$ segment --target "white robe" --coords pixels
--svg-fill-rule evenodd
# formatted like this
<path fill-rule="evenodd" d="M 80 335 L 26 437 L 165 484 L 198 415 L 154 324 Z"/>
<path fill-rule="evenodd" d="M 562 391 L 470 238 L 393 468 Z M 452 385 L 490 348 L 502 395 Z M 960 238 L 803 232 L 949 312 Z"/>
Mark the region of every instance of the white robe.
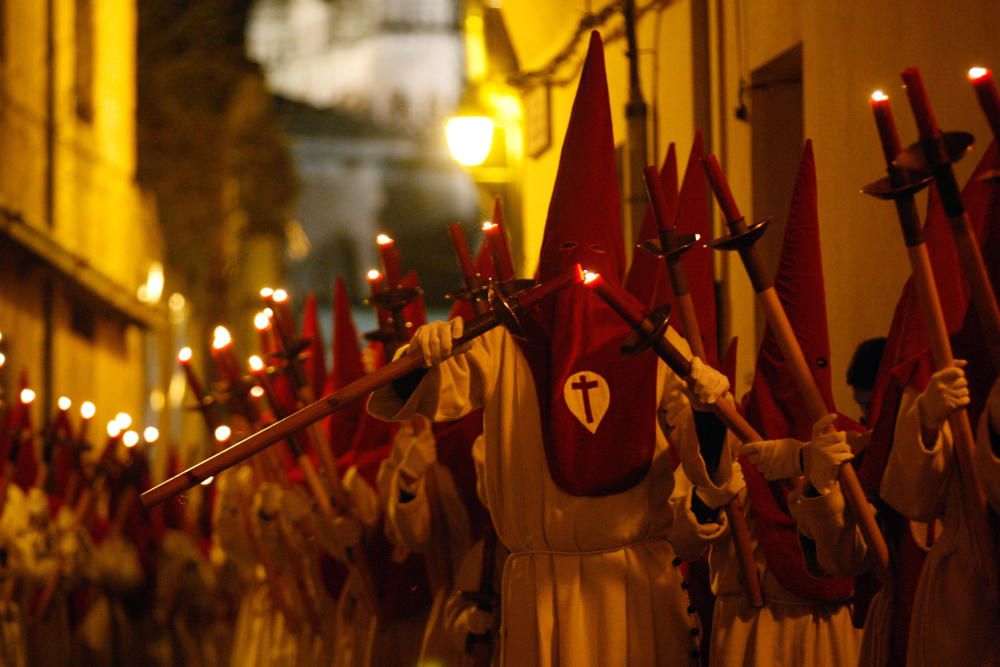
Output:
<path fill-rule="evenodd" d="M 737 665 L 808 665 L 812 667 L 856 665 L 862 632 L 852 626 L 849 603 L 819 603 L 796 596 L 779 583 L 766 560 L 758 542 L 748 495 L 744 489 L 740 493 L 765 604 L 762 609 L 753 609 L 747 601 L 732 540 L 724 514 L 720 511 L 720 531 L 714 535 L 709 554 L 710 576 L 716 599 L 713 616 L 710 665 L 722 667 Z M 818 563 L 828 572 L 841 573 L 846 560 L 855 564 L 865 556 L 854 522 L 845 521 L 844 502 L 838 489 L 824 496 L 808 498 L 796 492 L 789 494 L 789 509 L 805 537 L 816 540 Z M 677 519 L 679 532 L 685 526 L 697 526 L 697 520 L 691 510 L 691 489 L 687 477 L 678 474 L 678 488 L 673 501 L 678 504 Z M 708 476 L 701 458 L 694 459 L 681 450 L 684 470 L 703 487 L 715 486 Z M 719 466 L 732 465 L 730 455 L 736 443 L 730 439 Z"/>
<path fill-rule="evenodd" d="M 907 650 L 907 663 L 914 666 L 951 665 L 1000 665 L 1000 651 L 996 647 L 1000 634 L 1000 612 L 987 601 L 984 567 L 997 565 L 979 563 L 972 552 L 969 528 L 964 518 L 960 483 L 954 466 L 952 438 L 947 424 L 939 433 L 937 440 L 930 449 L 923 444 L 918 410 L 917 393 L 908 387 L 902 398 L 895 429 L 893 446 L 880 489 L 883 499 L 904 516 L 912 520 L 926 522 L 941 518 L 943 531 L 927 557 L 915 596 Z"/>
<path fill-rule="evenodd" d="M 697 617 L 689 612 L 672 544 L 673 511 L 668 501 L 674 485 L 665 436 L 659 430 L 652 465 L 645 478 L 627 491 L 603 497 L 572 496 L 557 487 L 549 473 L 543 443 L 536 391 L 530 367 L 512 337 L 499 327 L 472 341 L 466 350 L 429 370 L 412 396 L 403 404 L 390 386 L 375 393 L 368 406 L 373 415 L 399 421 L 419 413 L 435 421 L 454 420 L 477 408 L 484 407 L 485 458 L 483 484 L 488 507 L 501 542 L 510 550 L 502 581 L 501 665 L 580 665 L 693 665 L 698 636 Z M 667 383 L 679 380 L 659 361 L 657 402 L 665 400 Z M 689 412 L 675 428 L 672 438 L 696 437 Z"/>

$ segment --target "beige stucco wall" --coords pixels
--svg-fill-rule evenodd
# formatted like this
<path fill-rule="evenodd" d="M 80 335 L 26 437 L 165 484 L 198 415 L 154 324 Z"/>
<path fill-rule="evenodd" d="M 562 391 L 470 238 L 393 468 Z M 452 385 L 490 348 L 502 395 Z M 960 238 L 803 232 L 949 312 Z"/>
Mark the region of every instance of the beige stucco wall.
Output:
<path fill-rule="evenodd" d="M 712 124 L 713 140 L 736 196 L 747 213 L 752 212 L 751 126 L 734 118 L 740 73 L 748 80 L 753 70 L 802 42 L 804 133 L 814 141 L 819 189 L 823 253 L 832 344 L 832 361 L 838 407 L 852 416 L 856 411 L 842 378 L 854 347 L 860 340 L 885 333 L 908 268 L 892 207 L 859 195 L 859 187 L 878 176 L 884 170 L 866 98 L 878 86 L 891 95 L 904 142 L 916 137 L 897 73 L 910 64 L 920 66 L 942 127 L 972 131 L 980 140 L 975 153 L 958 166 L 959 176 L 966 177 L 990 135 L 964 75 L 971 64 L 1000 67 L 1000 4 L 986 0 L 951 2 L 889 0 L 883 1 L 758 0 L 737 3 L 720 0 L 710 2 Z M 659 47 L 660 150 L 655 159 L 661 160 L 667 140 L 677 140 L 681 160 L 685 159 L 694 129 L 691 1 L 679 0 L 663 11 Z M 523 70 L 540 66 L 564 45 L 587 7 L 599 8 L 605 4 L 548 0 L 504 0 L 503 9 Z M 533 269 L 562 138 L 576 84 L 553 90 L 553 147 L 538 160 L 526 159 L 524 184 L 527 268 Z M 726 257 L 717 264 L 717 278 L 724 279 L 732 334 L 740 336 L 740 386 L 745 389 L 751 374 L 757 326 L 753 298 L 740 266 Z M 620 143 L 625 137 L 626 68 L 623 39 L 609 43 L 606 50 L 616 137 Z M 652 53 L 644 53 L 642 73 L 646 103 L 653 99 Z M 639 23 L 640 48 L 654 49 L 652 12 Z M 741 11 L 743 62 L 737 40 L 737 7 Z M 771 214 L 783 219 L 787 205 Z"/>

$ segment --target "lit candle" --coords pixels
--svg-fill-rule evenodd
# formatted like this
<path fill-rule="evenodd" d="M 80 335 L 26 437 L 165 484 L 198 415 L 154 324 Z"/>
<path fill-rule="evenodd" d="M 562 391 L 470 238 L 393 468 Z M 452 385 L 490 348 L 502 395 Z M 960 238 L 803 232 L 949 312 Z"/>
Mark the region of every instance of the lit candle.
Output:
<path fill-rule="evenodd" d="M 385 290 L 385 282 L 383 274 L 373 269 L 368 271 L 366 278 L 369 285 L 371 297 L 371 304 L 374 308 L 375 306 L 379 329 L 383 329 L 386 325 L 386 315 L 383 309 L 377 303 L 377 297 Z"/>
<path fill-rule="evenodd" d="M 983 67 L 972 67 L 967 74 L 973 86 L 979 102 L 986 116 L 995 138 L 1000 139 L 1000 98 L 990 70 Z"/>
<path fill-rule="evenodd" d="M 379 251 L 386 280 L 390 288 L 394 288 L 399 286 L 402 278 L 399 255 L 395 248 L 394 240 L 386 234 L 382 233 L 376 237 L 376 241 Z"/>
<path fill-rule="evenodd" d="M 487 221 L 483 223 L 482 228 L 498 278 L 502 283 L 516 278 L 506 234 L 502 225 L 496 222 Z"/>
<path fill-rule="evenodd" d="M 930 139 L 939 137 L 940 133 L 921 75 L 918 69 L 914 67 L 903 69 L 901 74 L 919 132 L 922 139 Z"/>
<path fill-rule="evenodd" d="M 272 318 L 284 345 L 289 348 L 294 341 L 296 336 L 294 319 L 291 312 L 289 295 L 286 290 L 282 289 L 274 290 L 271 300 L 272 302 Z"/>
<path fill-rule="evenodd" d="M 78 442 L 85 442 L 90 423 L 96 413 L 96 408 L 95 404 L 89 401 L 85 401 L 80 407 L 81 422 L 78 434 Z"/>
<path fill-rule="evenodd" d="M 232 385 L 238 384 L 241 379 L 241 373 L 232 348 L 232 339 L 227 329 L 222 325 L 215 327 L 211 351 L 212 358 L 221 377 Z"/>
<path fill-rule="evenodd" d="M 882 90 L 876 90 L 870 96 L 869 103 L 873 111 L 883 151 L 887 164 L 891 164 L 901 149 L 895 123 L 892 113 L 888 96 Z"/>
<path fill-rule="evenodd" d="M 23 388 L 20 393 L 18 406 L 14 409 L 16 413 L 12 420 L 13 427 L 11 429 L 13 437 L 10 449 L 8 455 L 8 459 L 12 464 L 18 460 L 21 446 L 25 440 L 30 437 L 29 420 L 31 405 L 34 401 L 36 397 L 36 393 L 32 390 L 28 388 Z"/>
<path fill-rule="evenodd" d="M 188 385 L 200 406 L 204 404 L 205 393 L 202 385 L 195 371 L 191 366 L 192 352 L 191 347 L 184 347 L 179 352 L 177 356 L 177 360 L 185 375 Z"/>
<path fill-rule="evenodd" d="M 254 318 L 254 326 L 258 333 L 260 349 L 261 354 L 269 356 L 273 352 L 272 347 L 272 339 L 271 334 L 272 326 L 270 317 L 266 311 L 259 311 Z"/>

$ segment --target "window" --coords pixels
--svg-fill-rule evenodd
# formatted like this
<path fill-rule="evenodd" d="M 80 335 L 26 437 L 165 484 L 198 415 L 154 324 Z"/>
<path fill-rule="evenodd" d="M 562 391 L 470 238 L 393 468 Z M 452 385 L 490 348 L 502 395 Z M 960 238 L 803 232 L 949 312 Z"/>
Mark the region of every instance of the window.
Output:
<path fill-rule="evenodd" d="M 75 73 L 74 86 L 76 115 L 83 121 L 92 122 L 94 117 L 94 21 L 93 0 L 75 0 L 74 32 L 75 42 Z"/>

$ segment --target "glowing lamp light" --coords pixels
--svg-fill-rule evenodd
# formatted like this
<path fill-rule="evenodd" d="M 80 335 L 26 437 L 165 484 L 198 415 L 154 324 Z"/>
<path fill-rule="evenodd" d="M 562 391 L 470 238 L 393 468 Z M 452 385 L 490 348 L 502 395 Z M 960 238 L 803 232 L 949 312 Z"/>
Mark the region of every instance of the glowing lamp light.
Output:
<path fill-rule="evenodd" d="M 187 363 L 191 361 L 192 355 L 192 351 L 190 347 L 183 347 L 178 353 L 177 358 L 180 363 Z"/>
<path fill-rule="evenodd" d="M 257 330 L 262 331 L 267 329 L 270 325 L 270 318 L 265 311 L 260 311 L 255 315 L 254 320 L 254 325 Z"/>
<path fill-rule="evenodd" d="M 26 388 L 21 390 L 20 395 L 20 399 L 21 403 L 25 404 L 29 404 L 33 402 L 36 398 L 36 394 L 32 389 Z"/>
<path fill-rule="evenodd" d="M 117 438 L 121 433 L 122 429 L 116 420 L 111 420 L 107 425 L 107 432 L 110 438 Z"/>
<path fill-rule="evenodd" d="M 883 102 L 889 99 L 888 95 L 880 89 L 873 91 L 870 97 L 872 102 Z"/>
<path fill-rule="evenodd" d="M 115 421 L 119 426 L 123 430 L 127 429 L 131 426 L 132 422 L 132 418 L 127 413 L 121 412 L 115 416 Z"/>
<path fill-rule="evenodd" d="M 975 81 L 980 79 L 986 76 L 990 73 L 988 69 L 984 67 L 978 66 L 974 66 L 968 70 L 968 77 L 971 81 Z"/>
<path fill-rule="evenodd" d="M 254 373 L 259 372 L 263 370 L 265 365 L 262 359 L 257 355 L 253 355 L 249 357 L 248 362 L 249 367 Z"/>
<path fill-rule="evenodd" d="M 288 301 L 288 294 L 286 290 L 282 289 L 274 290 L 272 297 L 276 303 L 283 303 Z"/>
<path fill-rule="evenodd" d="M 226 425 L 220 425 L 215 429 L 214 434 L 216 441 L 221 443 L 228 441 L 231 436 L 231 429 Z"/>
<path fill-rule="evenodd" d="M 57 401 L 57 405 L 59 409 L 64 412 L 68 411 L 71 407 L 72 403 L 71 399 L 65 396 L 61 396 Z"/>
<path fill-rule="evenodd" d="M 210 476 L 204 480 L 199 483 L 203 486 L 209 486 L 214 480 L 214 476 Z"/>
<path fill-rule="evenodd" d="M 493 140 L 494 124 L 492 120 L 485 116 L 456 116 L 448 120 L 445 127 L 445 133 L 449 149 L 454 159 L 460 164 L 467 167 L 473 167 L 481 165 L 488 157 Z"/>
<path fill-rule="evenodd" d="M 96 413 L 96 407 L 94 403 L 89 401 L 85 401 L 81 406 L 80 411 L 81 417 L 86 420 L 92 419 Z"/>
<path fill-rule="evenodd" d="M 122 441 L 125 446 L 130 449 L 134 447 L 139 443 L 140 437 L 136 431 L 132 430 L 127 430 L 122 437 Z"/>
<path fill-rule="evenodd" d="M 232 343 L 232 338 L 227 328 L 221 325 L 220 325 L 214 329 L 212 347 L 217 350 L 222 349 L 228 346 Z"/>
<path fill-rule="evenodd" d="M 261 398 L 265 395 L 265 391 L 260 385 L 254 385 L 250 390 L 250 395 L 255 398 Z"/>
<path fill-rule="evenodd" d="M 159 432 L 157 428 L 152 426 L 144 428 L 143 435 L 143 439 L 146 443 L 151 444 L 157 441 L 159 437 Z"/>
<path fill-rule="evenodd" d="M 265 287 L 260 290 L 259 294 L 262 298 L 267 299 L 271 298 L 274 294 L 274 290 L 270 287 Z"/>

